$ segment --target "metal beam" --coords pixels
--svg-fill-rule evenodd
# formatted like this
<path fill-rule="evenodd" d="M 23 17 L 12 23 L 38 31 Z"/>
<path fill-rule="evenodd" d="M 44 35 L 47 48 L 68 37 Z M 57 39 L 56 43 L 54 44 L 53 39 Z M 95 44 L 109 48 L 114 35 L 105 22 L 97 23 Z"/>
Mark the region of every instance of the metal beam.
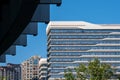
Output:
<path fill-rule="evenodd" d="M 11 55 L 13 56 L 16 55 L 16 46 L 12 45 L 8 50 L 6 50 L 4 54 Z"/>
<path fill-rule="evenodd" d="M 14 45 L 23 46 L 27 46 L 27 35 L 20 35 L 17 40 L 12 44 Z"/>
<path fill-rule="evenodd" d="M 32 35 L 36 36 L 38 33 L 38 23 L 36 22 L 30 22 L 22 33 L 23 34 L 28 35 L 26 34 L 31 35 Z"/>
<path fill-rule="evenodd" d="M 57 4 L 57 6 L 60 6 L 62 2 L 62 0 L 40 0 L 40 4 Z"/>
<path fill-rule="evenodd" d="M 48 4 L 39 4 L 31 20 L 33 22 L 43 22 L 48 23 L 50 19 L 50 5 Z"/>
<path fill-rule="evenodd" d="M 0 63 L 5 63 L 6 61 L 6 56 L 7 55 L 3 54 L 1 55 L 0 56 Z"/>

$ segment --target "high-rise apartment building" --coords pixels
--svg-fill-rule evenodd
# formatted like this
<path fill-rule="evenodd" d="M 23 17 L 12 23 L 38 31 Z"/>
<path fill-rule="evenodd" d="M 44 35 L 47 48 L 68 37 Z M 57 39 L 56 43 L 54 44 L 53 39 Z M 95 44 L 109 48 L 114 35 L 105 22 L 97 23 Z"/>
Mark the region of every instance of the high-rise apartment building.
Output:
<path fill-rule="evenodd" d="M 14 64 L 8 63 L 7 66 L 0 66 L 0 80 L 21 80 L 21 68 L 20 64 Z"/>
<path fill-rule="evenodd" d="M 47 58 L 41 58 L 39 62 L 39 80 L 47 80 L 47 64 L 48 66 L 47 62 Z"/>
<path fill-rule="evenodd" d="M 40 57 L 38 56 L 32 56 L 31 58 L 23 62 L 22 62 L 21 66 L 22 70 L 22 80 L 38 80 L 39 76 L 39 66 L 38 68 Z"/>
<path fill-rule="evenodd" d="M 94 24 L 82 21 L 53 21 L 48 24 L 46 31 L 48 39 L 47 38 L 48 51 L 48 80 L 51 80 L 64 78 L 64 70 L 69 68 L 73 68 L 77 66 L 79 66 L 80 63 L 84 63 L 86 64 L 94 58 L 97 57 L 101 62 L 102 63 L 106 63 L 110 64 L 118 69 L 116 73 L 119 73 L 120 63 L 120 24 Z"/>

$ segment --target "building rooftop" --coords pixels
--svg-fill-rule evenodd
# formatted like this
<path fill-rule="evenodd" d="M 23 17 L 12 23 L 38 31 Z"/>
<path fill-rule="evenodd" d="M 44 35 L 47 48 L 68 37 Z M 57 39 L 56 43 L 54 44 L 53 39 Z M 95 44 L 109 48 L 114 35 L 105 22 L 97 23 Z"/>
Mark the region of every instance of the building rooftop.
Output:
<path fill-rule="evenodd" d="M 63 28 L 74 28 L 78 29 L 76 28 L 85 29 L 120 29 L 120 24 L 95 24 L 83 21 L 50 21 L 46 29 L 47 34 L 49 30 L 49 29 L 54 28 L 60 28 L 58 29 Z"/>
<path fill-rule="evenodd" d="M 39 62 L 39 65 L 47 63 L 47 58 L 41 58 Z"/>

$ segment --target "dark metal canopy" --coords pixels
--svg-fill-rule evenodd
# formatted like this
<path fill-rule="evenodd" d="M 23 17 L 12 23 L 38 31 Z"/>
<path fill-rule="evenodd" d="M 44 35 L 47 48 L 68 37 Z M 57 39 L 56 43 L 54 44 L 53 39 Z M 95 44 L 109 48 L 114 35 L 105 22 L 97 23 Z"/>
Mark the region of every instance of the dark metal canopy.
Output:
<path fill-rule="evenodd" d="M 25 28 L 27 25 L 31 20 L 33 14 L 37 6 L 38 5 L 37 0 L 5 0 L 7 1 L 1 0 L 4 2 L 1 2 L 0 11 L 1 11 L 0 14 L 1 12 L 0 17 L 1 15 L 0 19 L 1 17 L 0 22 L 0 53 L 1 55 L 4 51 L 5 53 L 6 48 L 7 50 L 9 46 L 13 44 L 13 43 L 18 37 Z"/>
<path fill-rule="evenodd" d="M 15 40 L 21 40 L 18 37 L 22 34 L 26 33 L 24 31 L 24 30 L 29 23 L 32 22 L 43 22 L 48 23 L 49 21 L 49 8 L 50 8 L 49 4 L 57 4 L 59 6 L 61 4 L 61 0 L 0 0 L 0 55 L 2 55 L 11 45 L 18 44 L 18 41 Z M 26 31 L 28 31 L 27 29 Z M 24 36 L 23 34 L 22 36 Z"/>

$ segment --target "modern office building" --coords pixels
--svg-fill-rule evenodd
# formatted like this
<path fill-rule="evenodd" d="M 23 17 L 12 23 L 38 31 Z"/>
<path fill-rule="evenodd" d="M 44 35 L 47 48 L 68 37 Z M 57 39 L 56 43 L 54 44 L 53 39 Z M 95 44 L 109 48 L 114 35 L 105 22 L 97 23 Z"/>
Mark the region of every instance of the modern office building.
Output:
<path fill-rule="evenodd" d="M 39 67 L 38 66 L 40 58 L 39 56 L 32 56 L 31 58 L 23 62 L 22 62 L 21 66 L 22 72 L 22 80 L 37 80 L 39 77 Z"/>
<path fill-rule="evenodd" d="M 64 78 L 64 70 L 69 68 L 73 68 L 77 66 L 79 66 L 80 63 L 84 63 L 86 64 L 94 58 L 97 57 L 101 62 L 102 63 L 106 63 L 110 64 L 116 68 L 118 69 L 116 73 L 117 74 L 119 74 L 120 64 L 120 24 L 94 24 L 82 21 L 51 21 L 48 25 L 46 31 L 47 37 L 48 55 L 47 53 L 48 59 L 48 80 L 51 80 Z"/>
<path fill-rule="evenodd" d="M 7 66 L 0 66 L 0 80 L 21 80 L 21 68 L 20 64 L 14 64 L 8 63 Z"/>
<path fill-rule="evenodd" d="M 39 80 L 48 80 L 47 77 L 47 64 L 48 66 L 47 62 L 47 58 L 41 58 L 39 62 Z"/>

